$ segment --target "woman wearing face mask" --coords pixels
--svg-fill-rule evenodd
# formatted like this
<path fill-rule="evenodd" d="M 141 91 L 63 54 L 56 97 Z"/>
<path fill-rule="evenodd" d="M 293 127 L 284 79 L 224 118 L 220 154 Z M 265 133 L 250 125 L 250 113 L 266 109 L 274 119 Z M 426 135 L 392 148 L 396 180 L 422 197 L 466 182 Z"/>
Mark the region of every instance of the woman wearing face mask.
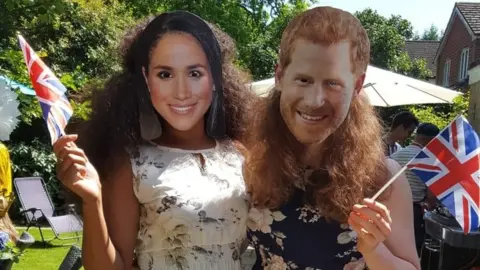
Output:
<path fill-rule="evenodd" d="M 161 14 L 146 25 L 139 26 L 133 33 L 126 36 L 123 72 L 108 81 L 105 91 L 99 92 L 94 102 L 91 120 L 86 129 L 79 136 L 73 135 L 63 136 L 53 147 L 59 161 L 57 171 L 59 179 L 82 199 L 84 223 L 83 262 L 86 269 L 131 269 L 135 253 L 139 269 L 240 269 L 241 246 L 246 236 L 247 205 L 245 201 L 245 189 L 241 170 L 242 158 L 232 141 L 242 141 L 244 118 L 247 114 L 247 105 L 254 96 L 244 88 L 239 71 L 233 67 L 232 60 L 221 48 L 211 28 L 200 18 L 188 12 L 179 11 Z"/>
<path fill-rule="evenodd" d="M 365 76 L 370 57 L 370 46 L 367 34 L 359 20 L 349 13 L 335 8 L 322 6 L 313 8 L 299 14 L 288 24 L 283 33 L 280 45 L 279 61 L 275 73 L 275 89 L 256 107 L 257 115 L 252 128 L 254 144 L 249 147 L 244 175 L 250 193 L 253 206 L 250 211 L 248 224 L 250 241 L 256 249 L 257 263 L 253 269 L 272 269 L 387 270 L 396 269 L 409 270 L 420 269 L 414 238 L 412 202 L 410 186 L 404 174 L 399 174 L 394 184 L 375 201 L 370 199 L 389 179 L 400 171 L 400 166 L 394 160 L 386 160 L 381 138 L 381 124 L 373 108 L 362 93 Z"/>

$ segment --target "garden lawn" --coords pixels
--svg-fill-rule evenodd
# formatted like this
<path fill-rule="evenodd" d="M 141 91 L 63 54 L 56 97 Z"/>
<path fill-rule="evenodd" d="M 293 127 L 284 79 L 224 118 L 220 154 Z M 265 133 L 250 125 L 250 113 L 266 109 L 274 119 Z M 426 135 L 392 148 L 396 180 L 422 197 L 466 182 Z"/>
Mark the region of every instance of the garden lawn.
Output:
<path fill-rule="evenodd" d="M 38 228 L 30 228 L 28 232 L 34 237 L 36 241 L 30 248 L 26 249 L 24 255 L 20 258 L 20 262 L 18 264 L 14 264 L 12 268 L 14 270 L 54 270 L 58 269 L 71 246 L 59 246 L 62 244 L 75 243 L 76 240 L 67 240 L 63 241 L 57 240 L 51 242 L 45 246 L 42 242 Z M 54 235 L 50 228 L 43 228 L 42 231 L 45 239 L 53 238 Z M 20 235 L 25 229 L 25 227 L 16 227 Z M 77 245 L 81 245 L 81 238 L 77 244 Z M 71 236 L 68 234 L 63 235 L 63 237 Z"/>

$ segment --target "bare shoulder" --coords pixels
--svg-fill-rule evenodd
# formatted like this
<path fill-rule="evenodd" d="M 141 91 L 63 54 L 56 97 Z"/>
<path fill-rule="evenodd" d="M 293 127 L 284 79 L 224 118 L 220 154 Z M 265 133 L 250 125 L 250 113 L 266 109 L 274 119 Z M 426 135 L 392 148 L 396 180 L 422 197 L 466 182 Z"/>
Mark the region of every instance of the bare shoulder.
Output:
<path fill-rule="evenodd" d="M 396 174 L 400 169 L 401 171 L 401 167 L 397 161 L 391 158 L 387 158 L 389 159 L 386 159 L 385 163 L 390 172 L 390 173 L 392 176 Z"/>

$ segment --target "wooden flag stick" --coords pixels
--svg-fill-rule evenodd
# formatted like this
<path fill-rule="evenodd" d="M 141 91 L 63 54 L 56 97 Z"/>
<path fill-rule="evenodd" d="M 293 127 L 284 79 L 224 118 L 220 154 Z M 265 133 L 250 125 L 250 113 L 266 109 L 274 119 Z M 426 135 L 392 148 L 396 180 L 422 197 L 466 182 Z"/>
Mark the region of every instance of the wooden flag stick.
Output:
<path fill-rule="evenodd" d="M 370 199 L 375 200 L 393 183 L 407 168 L 407 166 L 405 166 L 395 174 L 380 190 Z"/>

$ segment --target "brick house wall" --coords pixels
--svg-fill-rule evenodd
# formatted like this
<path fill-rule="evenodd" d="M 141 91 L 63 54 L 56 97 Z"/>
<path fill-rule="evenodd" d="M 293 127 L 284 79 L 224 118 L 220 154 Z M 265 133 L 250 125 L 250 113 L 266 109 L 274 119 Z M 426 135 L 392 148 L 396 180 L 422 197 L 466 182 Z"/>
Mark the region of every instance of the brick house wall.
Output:
<path fill-rule="evenodd" d="M 455 16 L 449 33 L 445 37 L 446 39 L 443 48 L 438 57 L 436 77 L 436 84 L 443 86 L 444 80 L 444 69 L 446 60 L 450 58 L 449 86 L 458 82 L 458 78 L 460 65 L 460 57 L 462 49 L 469 46 L 469 64 L 475 60 L 475 55 L 480 55 L 475 53 L 477 49 L 480 54 L 480 42 L 477 40 L 472 41 L 472 37 L 469 32 L 466 26 L 458 16 Z"/>
<path fill-rule="evenodd" d="M 480 37 L 480 2 L 458 2 L 455 5 L 446 29 L 445 35 L 437 52 L 436 59 L 437 70 L 436 75 L 436 84 L 444 86 L 444 71 L 446 59 L 450 59 L 450 69 L 447 87 L 454 88 L 459 91 L 469 91 L 470 95 L 468 114 L 468 119 L 476 131 L 480 134 Z M 469 48 L 468 62 L 467 65 L 468 75 L 467 80 L 459 81 L 459 74 L 462 50 L 467 47 Z"/>

